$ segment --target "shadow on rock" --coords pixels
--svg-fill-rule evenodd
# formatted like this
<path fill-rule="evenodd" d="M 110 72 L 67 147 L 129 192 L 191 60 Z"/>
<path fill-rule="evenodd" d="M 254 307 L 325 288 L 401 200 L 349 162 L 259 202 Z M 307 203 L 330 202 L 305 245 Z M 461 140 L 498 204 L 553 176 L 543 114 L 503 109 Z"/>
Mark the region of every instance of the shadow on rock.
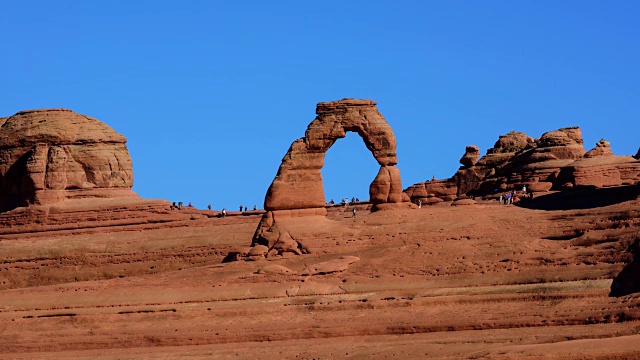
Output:
<path fill-rule="evenodd" d="M 526 208 L 551 211 L 556 210 L 588 209 L 602 207 L 616 204 L 636 199 L 640 196 L 640 186 L 634 185 L 616 187 L 595 189 L 578 189 L 571 191 L 554 193 L 537 197 L 532 200 L 523 201 L 519 205 Z"/>
<path fill-rule="evenodd" d="M 640 292 L 640 238 L 637 238 L 632 245 L 631 244 L 627 250 L 633 255 L 633 261 L 626 266 L 613 280 L 609 296 L 618 297 Z"/>

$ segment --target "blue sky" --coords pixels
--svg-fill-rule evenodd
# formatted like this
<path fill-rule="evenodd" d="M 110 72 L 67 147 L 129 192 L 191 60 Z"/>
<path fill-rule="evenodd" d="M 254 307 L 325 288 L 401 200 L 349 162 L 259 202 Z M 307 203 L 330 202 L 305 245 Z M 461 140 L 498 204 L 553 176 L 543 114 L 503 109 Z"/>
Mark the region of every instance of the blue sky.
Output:
<path fill-rule="evenodd" d="M 563 126 L 581 126 L 588 150 L 602 137 L 610 141 L 616 154 L 635 154 L 640 144 L 638 117 L 640 113 L 640 2 L 632 1 L 235 1 L 56 1 L 4 1 L 0 6 L 0 46 L 0 117 L 25 109 L 61 107 L 98 118 L 126 136 L 134 164 L 135 190 L 143 197 L 192 202 L 197 206 L 235 209 L 241 204 L 261 206 L 267 189 L 290 143 L 301 136 L 315 116 L 315 103 L 348 97 L 373 99 L 394 130 L 398 144 L 399 165 L 404 187 L 427 179 L 451 177 L 467 144 L 479 145 L 483 155 L 500 135 L 516 129 L 534 137 Z M 357 134 L 351 133 L 328 150 L 324 172 L 326 198 L 368 197 L 368 187 L 379 168 Z"/>

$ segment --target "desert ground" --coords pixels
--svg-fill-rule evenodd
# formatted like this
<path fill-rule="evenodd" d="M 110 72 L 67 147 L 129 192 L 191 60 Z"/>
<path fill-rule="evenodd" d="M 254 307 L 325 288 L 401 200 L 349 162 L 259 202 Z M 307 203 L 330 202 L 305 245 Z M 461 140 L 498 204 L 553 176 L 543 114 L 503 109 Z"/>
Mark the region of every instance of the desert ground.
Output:
<path fill-rule="evenodd" d="M 230 251 L 246 251 L 260 218 L 260 212 L 232 213 L 222 219 L 213 212 L 191 209 L 171 210 L 166 201 L 147 201 L 134 206 L 122 199 L 94 200 L 89 208 L 80 201 L 69 200 L 59 205 L 16 209 L 0 217 L 0 359 L 236 358 L 241 359 L 398 359 L 403 358 L 482 359 L 640 359 L 640 292 L 610 297 L 613 279 L 635 261 L 629 249 L 640 234 L 640 205 L 637 186 L 574 194 L 549 193 L 524 206 L 500 205 L 496 200 L 478 200 L 476 204 L 453 206 L 449 203 L 410 209 L 369 213 L 362 204 L 353 218 L 351 206 L 330 208 L 327 216 L 292 218 L 282 223 L 312 254 L 280 256 L 259 261 L 221 262 Z M 37 225 L 43 216 L 49 219 L 46 225 Z"/>

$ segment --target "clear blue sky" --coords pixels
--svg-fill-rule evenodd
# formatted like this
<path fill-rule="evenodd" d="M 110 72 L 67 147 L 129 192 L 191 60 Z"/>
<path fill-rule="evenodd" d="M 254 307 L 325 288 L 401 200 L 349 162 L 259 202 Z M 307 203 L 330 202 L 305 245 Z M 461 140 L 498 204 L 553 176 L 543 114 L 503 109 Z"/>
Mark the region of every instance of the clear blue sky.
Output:
<path fill-rule="evenodd" d="M 428 178 L 452 176 L 467 144 L 479 145 L 483 155 L 501 134 L 515 129 L 536 137 L 549 130 L 576 125 L 582 127 L 587 150 L 603 137 L 610 141 L 616 154 L 635 154 L 640 144 L 640 2 L 636 1 L 191 1 L 24 1 L 4 1 L 0 6 L 0 89 L 0 114 L 5 117 L 23 109 L 63 107 L 98 118 L 126 136 L 134 165 L 135 189 L 141 196 L 235 209 L 241 204 L 262 206 L 265 193 L 292 141 L 303 136 L 307 125 L 315 116 L 315 103 L 348 97 L 373 99 L 394 130 L 398 144 L 399 167 L 405 187 Z M 379 169 L 357 134 L 351 134 L 328 151 L 324 171 L 326 197 L 368 197 L 368 186 Z"/>

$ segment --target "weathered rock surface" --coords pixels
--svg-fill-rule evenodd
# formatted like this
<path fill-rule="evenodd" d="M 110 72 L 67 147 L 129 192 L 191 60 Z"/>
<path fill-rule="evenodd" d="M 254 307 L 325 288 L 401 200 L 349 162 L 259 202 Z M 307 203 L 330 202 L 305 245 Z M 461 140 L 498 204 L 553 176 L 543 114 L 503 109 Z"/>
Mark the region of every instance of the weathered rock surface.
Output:
<path fill-rule="evenodd" d="M 562 186 L 570 188 L 577 187 L 604 187 L 634 184 L 640 182 L 640 161 L 631 156 L 617 156 L 609 152 L 607 153 L 597 148 L 589 152 L 591 156 L 587 156 L 572 163 L 563 170 L 559 179 Z"/>
<path fill-rule="evenodd" d="M 460 162 L 464 168 L 468 168 L 473 167 L 478 160 L 480 156 L 479 147 L 472 145 L 470 145 L 466 147 L 466 151 L 462 158 L 461 157 Z"/>
<path fill-rule="evenodd" d="M 343 99 L 338 101 L 318 103 L 316 110 L 317 116 L 308 127 L 304 137 L 294 141 L 283 159 L 277 174 L 267 192 L 264 207 L 266 211 L 325 207 L 326 202 L 322 181 L 321 169 L 324 164 L 325 153 L 338 139 L 344 138 L 349 131 L 356 132 L 363 138 L 365 144 L 381 167 L 380 171 L 370 188 L 370 198 L 377 203 L 402 202 L 402 187 L 399 171 L 395 166 L 397 164 L 396 141 L 392 130 L 384 118 L 378 111 L 375 102 L 368 100 Z"/>
<path fill-rule="evenodd" d="M 0 211 L 31 204 L 45 205 L 60 202 L 68 198 L 136 196 L 131 190 L 133 183 L 132 162 L 126 146 L 126 138 L 99 120 L 64 109 L 25 110 L 0 121 Z"/>
<path fill-rule="evenodd" d="M 534 140 L 523 133 L 514 131 L 499 137 L 493 148 L 487 150 L 487 155 L 474 162 L 476 150 L 474 146 L 467 147 L 465 154 L 460 161 L 462 166 L 452 178 L 415 184 L 404 190 L 413 202 L 434 203 L 433 197 L 446 201 L 469 196 L 481 196 L 505 191 L 520 190 L 526 186 L 528 191 L 541 192 L 557 189 L 567 189 L 577 187 L 604 187 L 633 184 L 640 181 L 640 160 L 630 156 L 616 156 L 611 150 L 610 143 L 603 139 L 598 142 L 595 148 L 588 152 L 584 149 L 581 130 L 577 127 L 570 127 L 544 133 L 540 138 Z"/>
<path fill-rule="evenodd" d="M 636 238 L 633 244 L 632 244 L 626 249 L 631 255 L 633 259 L 613 280 L 611 287 L 610 295 L 618 297 L 640 292 L 640 238 Z"/>
<path fill-rule="evenodd" d="M 449 180 L 434 180 L 436 181 L 431 181 L 415 184 L 406 189 L 405 192 L 414 203 L 420 200 L 422 204 L 432 204 L 444 201 L 451 201 L 456 198 L 457 190 L 456 183 Z"/>
<path fill-rule="evenodd" d="M 317 117 L 311 122 L 305 133 L 305 137 L 295 140 L 284 157 L 275 178 L 269 188 L 265 197 L 264 207 L 267 211 L 260 222 L 252 240 L 253 249 L 248 252 L 248 259 L 258 259 L 275 255 L 283 255 L 288 253 L 301 254 L 309 251 L 286 230 L 281 228 L 276 222 L 275 211 L 284 216 L 326 215 L 324 193 L 321 170 L 324 164 L 325 153 L 338 139 L 344 138 L 349 131 L 358 133 L 380 166 L 379 172 L 370 185 L 369 192 L 372 206 L 371 211 L 390 210 L 410 206 L 408 195 L 403 193 L 400 172 L 397 167 L 396 142 L 392 129 L 377 109 L 376 103 L 370 100 L 343 99 L 338 101 L 317 103 L 316 111 Z M 256 250 L 255 246 L 263 246 L 267 249 Z"/>
<path fill-rule="evenodd" d="M 258 262 L 219 263 L 227 252 L 244 247 L 260 218 L 254 215 L 179 221 L 170 227 L 158 218 L 141 225 L 101 224 L 83 232 L 63 235 L 57 232 L 0 235 L 0 327 L 0 359 L 233 358 L 410 358 L 460 359 L 477 358 L 507 359 L 638 359 L 640 355 L 640 300 L 637 255 L 631 246 L 638 237 L 640 202 L 628 196 L 604 207 L 548 211 L 500 206 L 497 202 L 372 214 L 354 220 L 340 207 L 330 207 L 328 217 L 312 225 L 304 238 L 320 251 L 304 256 L 290 256 Z M 569 203 L 590 197 L 573 191 L 550 203 Z M 342 271 L 341 264 L 328 262 L 353 256 L 361 259 Z M 165 217 L 186 212 L 166 209 Z M 551 195 L 536 196 L 535 201 L 555 197 Z M 72 201 L 66 201 L 57 207 L 68 207 Z M 78 210 L 77 216 L 94 216 Z M 282 226 L 290 224 L 275 216 Z"/>
<path fill-rule="evenodd" d="M 596 147 L 587 152 L 584 156 L 586 158 L 590 158 L 600 156 L 615 156 L 615 154 L 613 154 L 611 150 L 610 144 L 607 140 L 601 139 L 597 144 L 596 142 Z"/>
<path fill-rule="evenodd" d="M 336 272 L 341 272 L 346 271 L 351 264 L 356 262 L 360 260 L 360 257 L 350 256 L 343 256 L 337 259 L 310 265 L 301 272 L 302 275 L 321 275 L 328 274 Z"/>

